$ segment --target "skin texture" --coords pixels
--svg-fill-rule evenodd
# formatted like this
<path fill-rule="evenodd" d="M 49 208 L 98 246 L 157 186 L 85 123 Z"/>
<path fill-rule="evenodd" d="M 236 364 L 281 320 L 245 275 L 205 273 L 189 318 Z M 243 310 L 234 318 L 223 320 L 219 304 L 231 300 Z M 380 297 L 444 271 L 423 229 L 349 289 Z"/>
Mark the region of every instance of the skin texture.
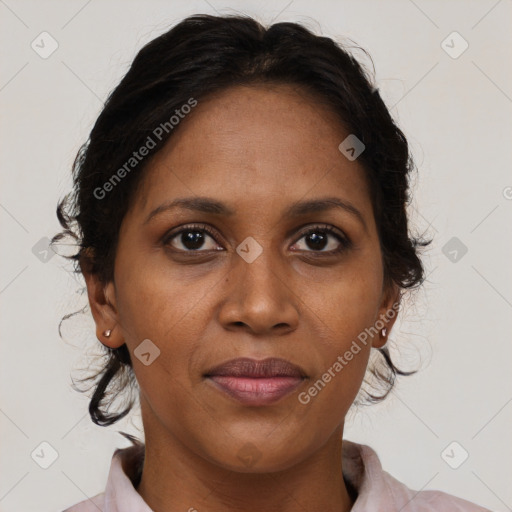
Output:
<path fill-rule="evenodd" d="M 194 509 L 210 511 L 349 511 L 353 503 L 343 479 L 341 454 L 344 419 L 363 381 L 371 346 L 382 347 L 386 340 L 379 332 L 308 404 L 299 403 L 298 394 L 308 389 L 346 351 L 361 332 L 375 324 L 397 300 L 397 289 L 383 289 L 382 257 L 363 166 L 344 157 L 337 147 L 349 133 L 334 114 L 307 93 L 287 85 L 232 87 L 199 103 L 192 113 L 182 121 L 164 149 L 149 162 L 142 187 L 121 226 L 113 283 L 102 284 L 93 274 L 85 275 L 99 341 L 113 348 L 128 344 L 138 382 L 146 445 L 145 465 L 138 491 L 155 512 Z M 245 406 L 214 388 L 203 375 L 209 368 L 236 357 L 282 357 L 302 367 L 309 376 L 299 388 L 272 405 Z M 164 212 L 143 224 L 150 212 L 167 200 L 205 195 L 227 204 L 237 212 L 231 216 L 178 209 Z M 339 208 L 293 218 L 283 217 L 283 212 L 292 202 L 335 196 L 359 209 L 365 224 L 352 214 Z M 165 234 L 191 224 L 208 224 L 215 232 L 216 240 L 206 232 L 203 245 L 192 254 L 180 235 L 164 244 Z M 331 226 L 350 239 L 352 247 L 345 249 L 331 233 L 324 248 L 309 244 L 304 231 L 316 225 Z M 143 339 L 150 339 L 161 353 L 148 367 L 132 354 Z M 263 252 L 250 264 L 235 251 L 247 237 L 255 238 Z M 248 451 L 253 456 L 249 463 L 240 456 Z M 324 252 L 342 247 L 342 251 L 328 256 Z M 105 329 L 113 329 L 110 339 L 103 336 Z M 385 324 L 389 335 L 395 318 Z"/>

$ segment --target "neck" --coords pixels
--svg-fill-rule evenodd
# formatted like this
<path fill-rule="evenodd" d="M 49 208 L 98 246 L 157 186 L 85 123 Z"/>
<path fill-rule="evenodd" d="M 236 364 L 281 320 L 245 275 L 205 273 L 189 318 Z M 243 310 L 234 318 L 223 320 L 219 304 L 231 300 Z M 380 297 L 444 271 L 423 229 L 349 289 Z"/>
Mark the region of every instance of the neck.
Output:
<path fill-rule="evenodd" d="M 300 510 L 311 512 L 349 512 L 355 499 L 353 490 L 348 490 L 342 471 L 342 444 L 343 424 L 338 428 L 321 449 L 295 465 L 284 470 L 270 473 L 243 473 L 224 468 L 211 462 L 191 451 L 166 431 L 164 436 L 145 425 L 146 445 L 143 471 L 137 491 L 154 512 L 195 511 L 207 510 L 211 512 L 262 512 L 290 512 Z"/>

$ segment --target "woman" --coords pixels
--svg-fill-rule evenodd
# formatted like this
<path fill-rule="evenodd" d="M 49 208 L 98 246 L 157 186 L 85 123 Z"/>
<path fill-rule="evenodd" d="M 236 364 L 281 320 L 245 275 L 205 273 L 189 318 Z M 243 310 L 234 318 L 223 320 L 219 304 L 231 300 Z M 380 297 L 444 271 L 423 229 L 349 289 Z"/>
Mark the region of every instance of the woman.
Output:
<path fill-rule="evenodd" d="M 73 256 L 85 278 L 98 339 L 106 348 L 107 362 L 98 375 L 89 411 L 96 425 L 111 425 L 129 412 L 134 400 L 121 412 L 108 412 L 109 399 L 131 385 L 138 390 L 146 444 L 128 435 L 134 445 L 114 452 L 105 492 L 70 507 L 67 511 L 262 511 L 485 511 L 480 506 L 436 490 L 413 491 L 384 471 L 372 448 L 343 439 L 344 418 L 361 393 L 374 403 L 387 397 L 397 374 L 410 375 L 396 368 L 386 345 L 405 292 L 421 284 L 425 276 L 418 252 L 428 241 L 409 237 L 406 211 L 409 174 L 414 168 L 406 140 L 361 66 L 343 47 L 294 23 L 279 23 L 265 28 L 249 17 L 191 16 L 144 47 L 109 99 L 74 164 L 74 193 L 59 204 L 58 215 L 64 230 L 53 242 L 69 234 L 79 241 L 80 251 Z M 379 393 L 368 391 L 367 371 Z M 369 365 L 372 348 L 381 358 Z"/>

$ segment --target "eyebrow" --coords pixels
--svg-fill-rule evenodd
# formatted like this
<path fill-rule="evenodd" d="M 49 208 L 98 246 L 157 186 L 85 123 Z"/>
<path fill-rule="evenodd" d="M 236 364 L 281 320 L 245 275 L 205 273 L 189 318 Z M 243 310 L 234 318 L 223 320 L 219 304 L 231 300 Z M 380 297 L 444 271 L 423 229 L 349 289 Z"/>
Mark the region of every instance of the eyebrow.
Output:
<path fill-rule="evenodd" d="M 145 225 L 150 222 L 152 218 L 164 212 L 178 208 L 205 213 L 228 216 L 236 215 L 236 211 L 220 201 L 207 197 L 195 197 L 190 197 L 178 198 L 164 203 L 152 210 L 144 222 Z M 351 214 L 359 220 L 367 232 L 367 226 L 364 218 L 360 211 L 353 205 L 336 197 L 324 197 L 317 199 L 293 202 L 283 213 L 283 217 L 297 217 L 312 213 L 318 213 L 328 211 L 336 208 L 341 209 Z"/>

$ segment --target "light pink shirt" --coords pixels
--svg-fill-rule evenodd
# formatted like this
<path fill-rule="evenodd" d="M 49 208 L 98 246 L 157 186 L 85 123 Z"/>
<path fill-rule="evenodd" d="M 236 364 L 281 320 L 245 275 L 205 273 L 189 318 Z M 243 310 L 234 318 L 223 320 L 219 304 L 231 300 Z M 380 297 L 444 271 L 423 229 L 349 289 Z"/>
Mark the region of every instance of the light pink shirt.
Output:
<path fill-rule="evenodd" d="M 350 512 L 423 512 L 427 511 L 444 512 L 490 512 L 490 510 L 444 492 L 435 490 L 415 491 L 410 489 L 383 470 L 376 452 L 368 446 L 356 443 L 343 439 L 343 477 L 350 482 L 359 494 Z M 128 474 L 133 478 L 137 458 L 136 446 L 116 450 L 113 455 L 105 491 L 89 499 L 79 502 L 63 512 L 153 512 L 136 490 Z"/>

